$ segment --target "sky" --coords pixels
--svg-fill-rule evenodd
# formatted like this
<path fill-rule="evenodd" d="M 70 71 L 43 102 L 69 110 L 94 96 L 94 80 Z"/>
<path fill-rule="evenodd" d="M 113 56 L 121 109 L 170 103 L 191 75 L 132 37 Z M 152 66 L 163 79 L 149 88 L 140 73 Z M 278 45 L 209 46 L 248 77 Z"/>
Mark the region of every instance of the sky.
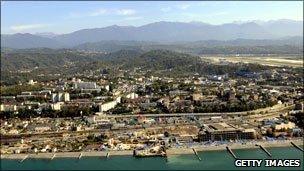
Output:
<path fill-rule="evenodd" d="M 129 26 L 139 26 L 158 21 L 189 22 L 195 21 L 218 25 L 219 24 L 244 21 L 260 20 L 264 21 L 282 19 L 303 20 L 303 1 L 260 1 L 217 1 L 213 2 L 209 1 L 154 1 L 131 1 L 127 2 L 109 1 L 73 1 L 42 1 L 38 2 L 28 1 L 19 2 L 15 1 L 1 1 L 1 34 L 24 33 L 51 32 L 59 34 L 68 33 L 82 29 L 91 28 L 98 28 L 112 25 Z"/>

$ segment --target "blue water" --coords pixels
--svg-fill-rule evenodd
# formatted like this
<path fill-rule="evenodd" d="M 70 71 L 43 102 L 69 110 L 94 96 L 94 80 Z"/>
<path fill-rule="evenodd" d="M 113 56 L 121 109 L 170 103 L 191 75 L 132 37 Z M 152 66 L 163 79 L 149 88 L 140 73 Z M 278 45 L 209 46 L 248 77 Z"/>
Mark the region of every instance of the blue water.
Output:
<path fill-rule="evenodd" d="M 4 170 L 216 170 L 245 170 L 242 168 L 238 168 L 234 166 L 234 158 L 226 151 L 207 151 L 198 153 L 202 160 L 200 162 L 196 156 L 192 154 L 169 156 L 167 160 L 164 158 L 159 157 L 151 158 L 135 158 L 131 156 L 112 156 L 108 159 L 103 157 L 84 157 L 80 160 L 73 158 L 56 158 L 51 161 L 47 159 L 26 159 L 23 163 L 19 163 L 19 160 L 1 160 L 1 169 Z M 251 169 L 287 170 L 303 170 L 303 152 L 293 147 L 285 147 L 281 148 L 267 148 L 272 155 L 272 159 L 301 159 L 301 167 L 268 168 L 263 167 L 259 168 L 255 167 L 251 167 Z M 239 150 L 233 150 L 237 157 L 241 159 L 270 159 L 261 149 L 241 149 Z M 247 170 L 250 168 L 245 168 Z"/>

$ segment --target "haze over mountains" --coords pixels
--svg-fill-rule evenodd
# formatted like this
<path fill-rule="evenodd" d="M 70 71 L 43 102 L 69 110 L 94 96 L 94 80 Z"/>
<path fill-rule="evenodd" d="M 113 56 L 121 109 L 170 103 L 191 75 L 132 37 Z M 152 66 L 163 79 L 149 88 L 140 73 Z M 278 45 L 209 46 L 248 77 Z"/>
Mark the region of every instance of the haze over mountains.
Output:
<path fill-rule="evenodd" d="M 137 27 L 131 26 L 119 26 L 115 25 L 102 28 L 85 29 L 66 34 L 58 35 L 52 33 L 24 34 L 1 35 L 1 47 L 16 48 L 16 49 L 45 47 L 50 48 L 66 48 L 81 47 L 90 45 L 95 46 L 97 42 L 118 41 L 149 41 L 161 43 L 192 42 L 197 41 L 217 45 L 224 45 L 228 43 L 238 43 L 249 44 L 253 43 L 258 45 L 263 44 L 271 45 L 275 44 L 286 45 L 303 45 L 302 35 L 303 37 L 303 21 L 285 20 L 275 20 L 266 22 L 256 21 L 241 23 L 231 23 L 219 25 L 214 25 L 198 22 L 191 22 L 187 23 L 179 22 L 157 22 Z"/>

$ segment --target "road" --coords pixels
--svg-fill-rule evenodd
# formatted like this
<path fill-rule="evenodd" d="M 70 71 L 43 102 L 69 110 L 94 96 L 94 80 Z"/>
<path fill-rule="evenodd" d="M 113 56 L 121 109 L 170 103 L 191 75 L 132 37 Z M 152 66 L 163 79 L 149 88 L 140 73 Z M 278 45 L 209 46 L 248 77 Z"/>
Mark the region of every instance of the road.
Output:
<path fill-rule="evenodd" d="M 287 109 L 291 107 L 293 107 L 293 105 L 286 106 L 286 108 L 284 104 L 278 104 L 274 106 L 261 109 L 253 110 L 253 111 L 235 112 L 230 112 L 212 113 L 173 113 L 167 114 L 169 113 L 151 114 L 143 114 L 140 116 L 149 117 L 169 117 L 188 116 L 200 116 L 204 117 L 221 116 L 232 116 L 245 115 L 249 115 L 248 113 L 252 112 L 256 113 L 269 111 L 267 112 L 279 112 L 285 109 Z M 124 118 L 133 117 L 137 117 L 140 115 L 136 114 L 131 114 L 133 115 L 105 115 L 109 118 Z"/>

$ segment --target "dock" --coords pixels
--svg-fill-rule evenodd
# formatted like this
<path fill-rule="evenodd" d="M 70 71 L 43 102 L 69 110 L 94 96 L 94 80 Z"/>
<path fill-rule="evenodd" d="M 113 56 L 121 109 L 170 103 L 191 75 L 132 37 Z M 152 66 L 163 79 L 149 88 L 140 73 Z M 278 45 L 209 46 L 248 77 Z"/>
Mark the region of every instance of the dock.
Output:
<path fill-rule="evenodd" d="M 83 154 L 81 152 L 78 157 L 78 159 L 82 159 L 81 158 Z"/>
<path fill-rule="evenodd" d="M 50 160 L 53 160 L 55 158 L 56 154 L 54 153 Z"/>
<path fill-rule="evenodd" d="M 292 145 L 301 151 L 304 152 L 303 148 L 302 148 L 294 143 L 292 141 L 291 143 Z"/>
<path fill-rule="evenodd" d="M 258 146 L 270 157 L 272 157 L 271 153 L 265 148 L 261 145 L 256 144 L 256 146 Z"/>
<path fill-rule="evenodd" d="M 29 155 L 26 155 L 23 159 L 19 161 L 21 163 L 28 158 Z"/>
<path fill-rule="evenodd" d="M 233 151 L 227 146 L 226 147 L 227 150 L 236 160 L 237 158 Z"/>
<path fill-rule="evenodd" d="M 193 147 L 192 149 L 194 153 L 197 157 L 200 162 L 201 160 L 201 159 L 197 152 Z"/>

